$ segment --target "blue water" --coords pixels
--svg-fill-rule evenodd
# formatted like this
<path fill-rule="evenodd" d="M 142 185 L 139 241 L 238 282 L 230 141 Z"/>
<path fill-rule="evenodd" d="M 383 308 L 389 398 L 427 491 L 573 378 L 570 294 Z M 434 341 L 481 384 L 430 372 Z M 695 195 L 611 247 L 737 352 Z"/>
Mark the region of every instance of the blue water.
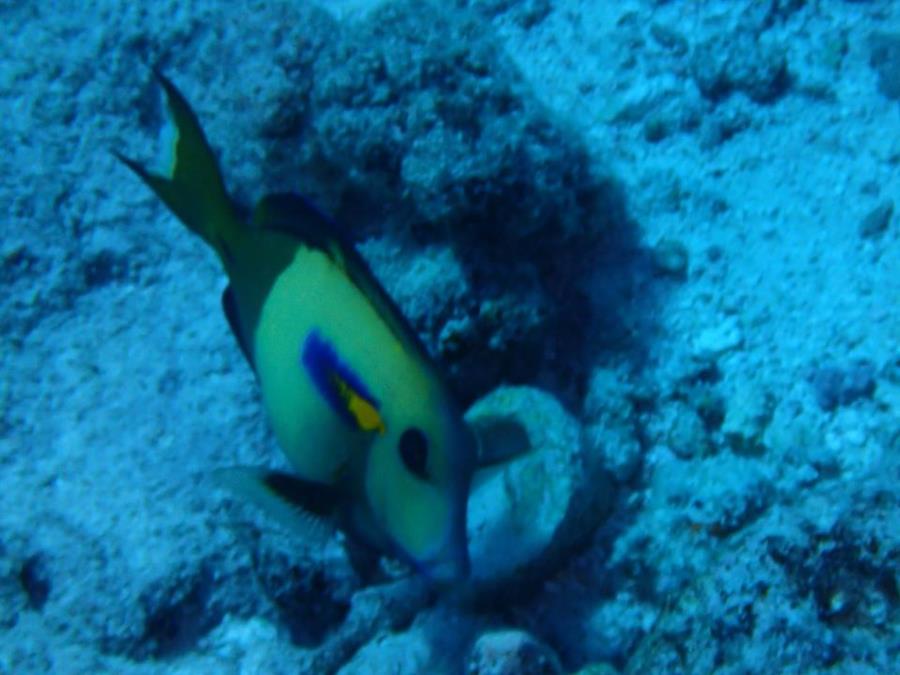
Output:
<path fill-rule="evenodd" d="M 443 3 L 390 1 L 137 4 L 107 0 L 92 4 L 1 3 L 0 104 L 5 153 L 0 153 L 0 364 L 0 674 L 59 672 L 613 673 L 894 672 L 900 649 L 900 305 L 900 231 L 895 200 L 900 191 L 900 4 L 886 0 L 629 2 L 463 0 Z M 453 588 L 437 587 L 399 561 L 383 559 L 343 533 L 308 539 L 222 490 L 211 476 L 225 466 L 287 467 L 260 402 L 258 385 L 222 315 L 223 274 L 217 258 L 114 158 L 112 150 L 155 166 L 165 119 L 152 67 L 173 79 L 194 107 L 241 209 L 270 192 L 298 191 L 339 222 L 430 352 L 495 462 L 476 473 L 467 505 L 471 579 Z"/>

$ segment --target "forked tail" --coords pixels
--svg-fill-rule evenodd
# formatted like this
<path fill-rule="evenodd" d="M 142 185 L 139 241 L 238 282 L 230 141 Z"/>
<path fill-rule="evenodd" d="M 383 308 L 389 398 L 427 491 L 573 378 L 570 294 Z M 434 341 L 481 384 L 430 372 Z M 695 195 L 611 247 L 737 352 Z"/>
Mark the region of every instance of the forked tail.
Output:
<path fill-rule="evenodd" d="M 187 227 L 200 236 L 224 259 L 227 255 L 228 244 L 241 225 L 241 221 L 226 189 L 217 161 L 193 110 L 172 82 L 158 71 L 153 71 L 165 94 L 168 124 L 164 134 L 170 155 L 165 173 L 151 173 L 140 164 L 116 151 L 113 153 L 143 180 Z"/>

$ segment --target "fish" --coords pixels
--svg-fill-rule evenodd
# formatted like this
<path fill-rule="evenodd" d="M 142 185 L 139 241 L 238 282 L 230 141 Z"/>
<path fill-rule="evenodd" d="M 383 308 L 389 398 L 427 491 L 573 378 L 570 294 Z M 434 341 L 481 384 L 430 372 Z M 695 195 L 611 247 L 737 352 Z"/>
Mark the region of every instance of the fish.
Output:
<path fill-rule="evenodd" d="M 155 171 L 115 150 L 113 154 L 141 179 L 177 218 L 215 252 L 229 281 L 221 297 L 224 314 L 241 351 L 255 374 L 268 422 L 291 470 L 233 466 L 216 472 L 223 484 L 307 534 L 320 524 L 341 530 L 349 541 L 402 561 L 433 583 L 454 583 L 468 578 L 471 569 L 466 536 L 466 506 L 478 453 L 477 442 L 443 374 L 411 326 L 351 242 L 344 229 L 303 196 L 291 193 L 266 194 L 250 212 L 237 203 L 228 192 L 219 164 L 194 111 L 170 79 L 153 70 L 164 96 L 168 125 L 164 131 L 168 155 L 163 171 Z"/>

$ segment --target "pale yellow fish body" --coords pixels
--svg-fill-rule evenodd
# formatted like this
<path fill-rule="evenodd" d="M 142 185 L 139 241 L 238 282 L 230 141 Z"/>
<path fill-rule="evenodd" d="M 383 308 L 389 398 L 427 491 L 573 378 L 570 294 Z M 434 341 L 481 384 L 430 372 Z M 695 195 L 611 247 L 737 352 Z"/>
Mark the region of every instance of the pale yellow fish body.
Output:
<path fill-rule="evenodd" d="M 260 201 L 251 224 L 243 221 L 228 195 L 214 158 L 195 116 L 174 86 L 159 75 L 174 122 L 172 162 L 170 174 L 152 174 L 133 161 L 122 158 L 194 232 L 200 235 L 218 254 L 231 283 L 223 298 L 226 315 L 258 378 L 263 402 L 275 435 L 296 475 L 288 478 L 277 472 L 246 473 L 255 485 L 245 492 L 258 501 L 282 499 L 320 514 L 334 507 L 341 526 L 371 545 L 398 556 L 433 578 L 457 579 L 468 574 L 465 515 L 470 479 L 475 467 L 475 442 L 445 383 L 415 335 L 355 250 L 334 230 L 334 224 L 299 197 L 275 194 Z"/>

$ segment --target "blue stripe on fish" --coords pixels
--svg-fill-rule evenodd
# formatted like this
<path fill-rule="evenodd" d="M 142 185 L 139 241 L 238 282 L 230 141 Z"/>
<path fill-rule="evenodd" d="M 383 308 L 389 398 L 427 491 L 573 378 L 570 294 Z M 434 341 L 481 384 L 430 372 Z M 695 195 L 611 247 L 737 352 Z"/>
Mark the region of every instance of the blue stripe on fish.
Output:
<path fill-rule="evenodd" d="M 361 429 L 361 420 L 356 416 L 348 398 L 348 388 L 351 395 L 366 402 L 376 411 L 380 409 L 380 403 L 369 391 L 363 382 L 349 366 L 341 360 L 332 344 L 323 337 L 317 329 L 312 329 L 302 343 L 300 360 L 319 392 L 338 415 L 354 429 Z"/>

